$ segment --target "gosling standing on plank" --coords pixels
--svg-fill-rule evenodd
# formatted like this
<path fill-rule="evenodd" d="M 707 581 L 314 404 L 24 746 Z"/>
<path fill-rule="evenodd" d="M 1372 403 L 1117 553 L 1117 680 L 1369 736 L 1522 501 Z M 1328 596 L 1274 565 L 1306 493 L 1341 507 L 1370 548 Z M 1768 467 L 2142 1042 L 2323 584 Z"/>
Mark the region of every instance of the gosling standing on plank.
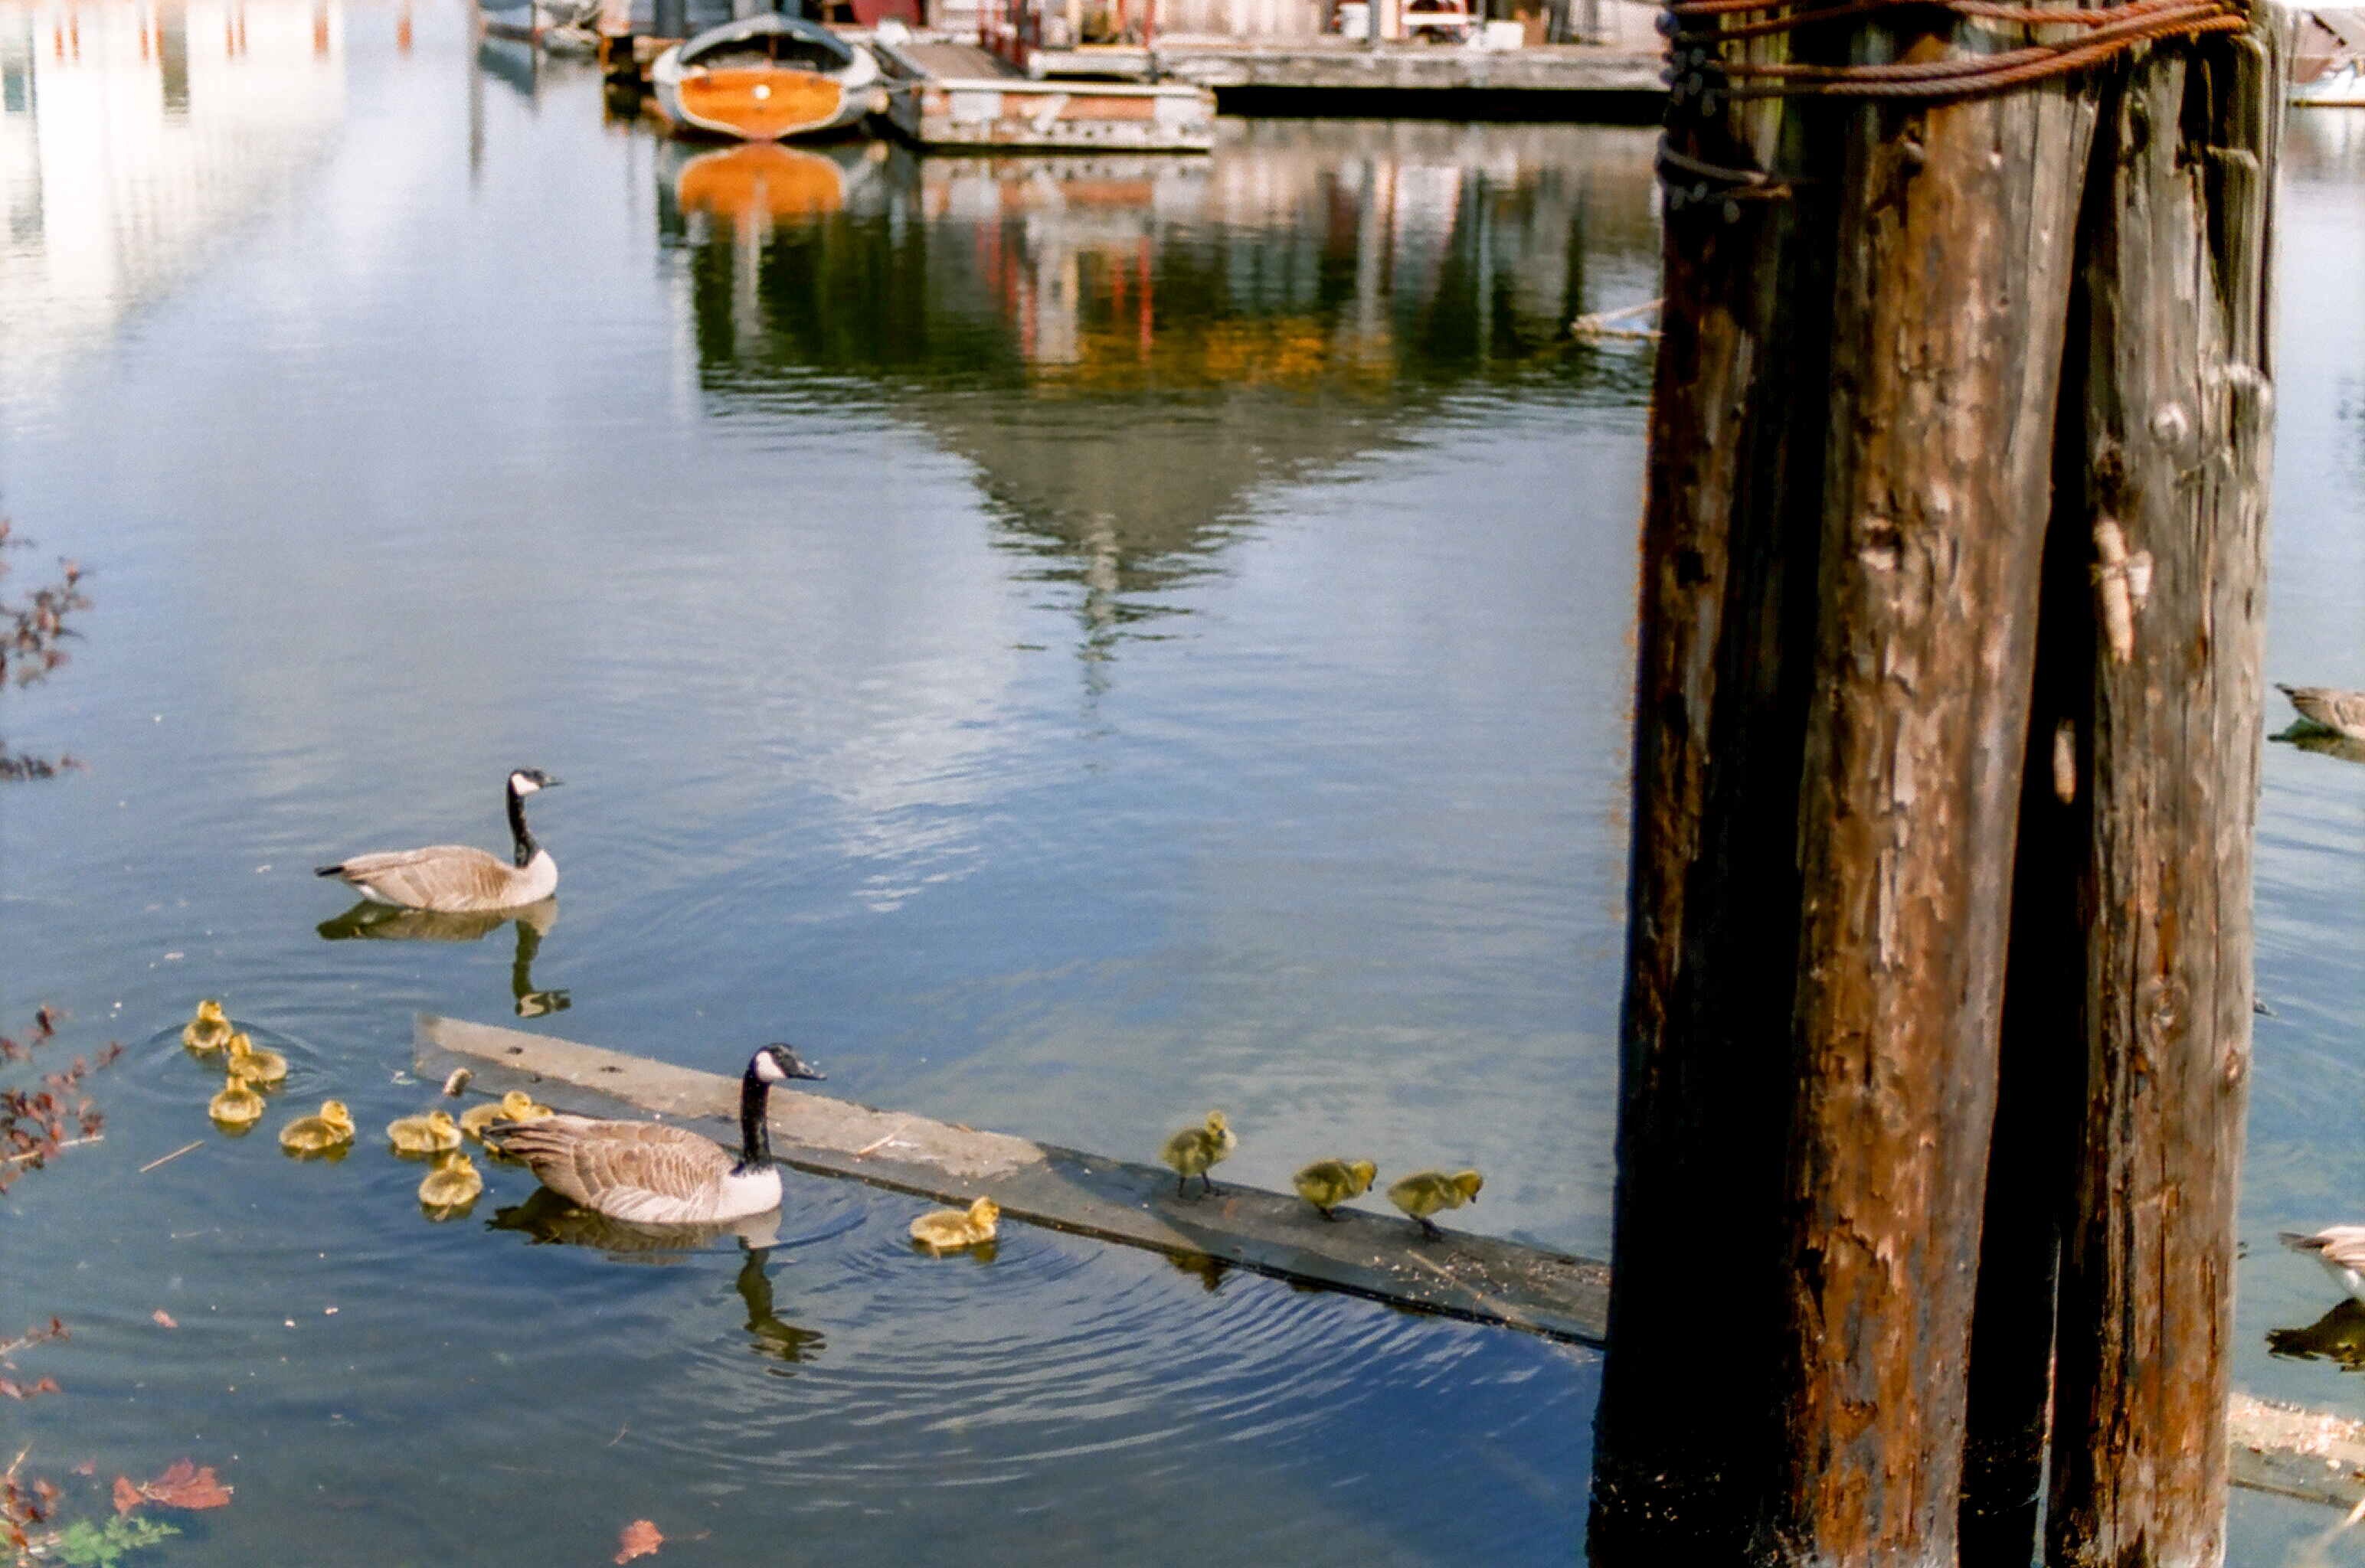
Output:
<path fill-rule="evenodd" d="M 1224 1112 L 1210 1111 L 1203 1126 L 1187 1128 L 1175 1134 L 1166 1144 L 1160 1158 L 1178 1173 L 1178 1196 L 1185 1195 L 1188 1179 L 1196 1175 L 1203 1182 L 1203 1193 L 1212 1194 L 1215 1190 L 1207 1172 L 1212 1166 L 1229 1157 L 1238 1146 L 1238 1137 L 1228 1127 Z"/>
<path fill-rule="evenodd" d="M 915 1217 L 909 1229 L 913 1239 L 936 1254 L 970 1248 L 994 1239 L 998 1234 L 999 1205 L 990 1196 L 980 1196 L 966 1212 L 949 1209 L 930 1212 Z"/>
<path fill-rule="evenodd" d="M 1466 1170 L 1452 1175 L 1440 1170 L 1426 1170 L 1403 1177 L 1387 1190 L 1387 1196 L 1399 1209 L 1418 1222 L 1427 1239 L 1440 1239 L 1443 1234 L 1428 1217 L 1441 1210 L 1461 1208 L 1465 1203 L 1474 1203 L 1484 1182 L 1478 1171 Z"/>
<path fill-rule="evenodd" d="M 1347 1161 L 1338 1159 L 1326 1159 L 1307 1165 L 1294 1175 L 1294 1184 L 1301 1196 L 1316 1207 L 1322 1219 L 1330 1222 L 1339 1217 L 1333 1212 L 1337 1206 L 1368 1192 L 1376 1177 L 1376 1166 L 1370 1160 Z"/>
<path fill-rule="evenodd" d="M 2336 1226 L 2310 1235 L 2285 1231 L 2279 1238 L 2286 1248 L 2314 1255 L 2324 1269 L 2354 1299 L 2365 1305 L 2365 1226 Z"/>
<path fill-rule="evenodd" d="M 495 1122 L 483 1132 L 487 1147 L 523 1159 L 546 1187 L 587 1208 L 622 1221 L 650 1226 L 722 1224 L 770 1212 L 782 1202 L 781 1179 L 771 1160 L 767 1117 L 770 1087 L 791 1079 L 822 1080 L 824 1075 L 808 1065 L 787 1044 L 774 1043 L 757 1051 L 743 1075 L 740 1114 L 742 1142 L 737 1154 L 681 1126 L 558 1114 L 529 1124 Z"/>
<path fill-rule="evenodd" d="M 185 1047 L 199 1055 L 206 1055 L 225 1048 L 233 1035 L 233 1026 L 218 1002 L 212 999 L 202 999 L 198 1004 L 196 1014 L 181 1033 Z"/>
<path fill-rule="evenodd" d="M 506 783 L 508 815 L 514 840 L 514 865 L 506 865 L 494 856 L 473 846 L 442 846 L 409 851 L 366 854 L 315 868 L 318 876 L 338 878 L 356 889 L 365 899 L 384 904 L 443 913 L 473 913 L 522 907 L 552 895 L 558 882 L 554 857 L 539 846 L 527 825 L 523 804 L 526 795 L 561 783 L 535 768 L 512 771 Z"/>

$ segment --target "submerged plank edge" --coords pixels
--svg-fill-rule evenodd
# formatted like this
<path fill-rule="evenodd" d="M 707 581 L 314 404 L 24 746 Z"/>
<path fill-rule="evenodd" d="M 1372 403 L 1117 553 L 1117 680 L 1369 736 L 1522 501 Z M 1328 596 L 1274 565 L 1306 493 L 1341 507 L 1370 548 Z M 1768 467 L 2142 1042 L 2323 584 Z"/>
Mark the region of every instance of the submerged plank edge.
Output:
<path fill-rule="evenodd" d="M 1507 1325 L 1561 1339 L 1599 1345 L 1604 1333 L 1608 1272 L 1606 1264 L 1519 1243 L 1452 1232 L 1441 1242 L 1425 1242 L 1408 1220 L 1351 1211 L 1339 1223 L 1322 1223 L 1298 1197 L 1223 1182 L 1214 1198 L 1177 1199 L 1171 1171 L 802 1092 L 775 1090 L 770 1119 L 775 1156 L 790 1168 L 958 1204 L 990 1193 L 1011 1219 L 1178 1256 L 1205 1256 L 1267 1274 L 1464 1319 Z M 737 1080 L 539 1034 L 420 1014 L 414 1023 L 414 1050 L 421 1077 L 440 1078 L 454 1065 L 471 1068 L 476 1091 L 532 1086 L 538 1097 L 563 1109 L 606 1111 L 592 1099 L 626 1104 L 675 1120 L 736 1119 Z"/>

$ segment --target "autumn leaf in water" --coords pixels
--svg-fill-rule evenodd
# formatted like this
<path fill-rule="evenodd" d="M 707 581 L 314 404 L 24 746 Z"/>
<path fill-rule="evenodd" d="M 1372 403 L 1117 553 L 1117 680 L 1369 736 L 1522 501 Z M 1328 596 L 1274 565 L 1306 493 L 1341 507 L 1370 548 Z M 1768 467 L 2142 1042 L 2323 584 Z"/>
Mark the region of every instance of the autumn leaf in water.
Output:
<path fill-rule="evenodd" d="M 168 1313 L 162 1309 L 157 1309 L 151 1315 L 152 1320 L 161 1327 L 169 1329 L 175 1329 L 180 1326 Z"/>
<path fill-rule="evenodd" d="M 220 1484 L 211 1465 L 200 1468 L 186 1459 L 175 1462 L 155 1480 L 135 1487 L 126 1477 L 118 1476 L 114 1489 L 114 1505 L 118 1513 L 128 1513 L 146 1501 L 170 1507 L 193 1510 L 224 1506 L 230 1502 L 233 1489 Z"/>
<path fill-rule="evenodd" d="M 620 1565 L 633 1559 L 656 1552 L 664 1538 L 652 1520 L 635 1520 L 623 1529 L 620 1538 L 620 1550 L 613 1561 Z"/>

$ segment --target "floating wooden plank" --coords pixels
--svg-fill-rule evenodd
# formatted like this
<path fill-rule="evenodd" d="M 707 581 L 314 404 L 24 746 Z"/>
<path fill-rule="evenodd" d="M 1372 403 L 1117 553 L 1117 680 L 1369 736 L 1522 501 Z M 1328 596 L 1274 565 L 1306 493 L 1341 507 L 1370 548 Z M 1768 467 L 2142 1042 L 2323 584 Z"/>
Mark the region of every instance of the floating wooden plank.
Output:
<path fill-rule="evenodd" d="M 2365 1422 L 2259 1398 L 2237 1392 L 2232 1395 L 2230 1414 L 2230 1467 L 2232 1483 L 2244 1487 L 2348 1508 L 2365 1505 Z"/>
<path fill-rule="evenodd" d="M 1008 1218 L 1178 1256 L 1207 1257 L 1250 1270 L 1473 1321 L 1498 1323 L 1563 1339 L 1598 1345 L 1605 1330 L 1607 1265 L 1513 1242 L 1448 1231 L 1444 1241 L 1425 1242 L 1408 1219 L 1345 1210 L 1339 1222 L 1324 1223 L 1297 1197 L 1221 1182 L 1213 1198 L 1178 1198 L 1171 1171 L 802 1092 L 775 1090 L 770 1122 L 776 1157 L 795 1170 L 855 1180 L 958 1205 L 991 1194 Z M 561 1108 L 612 1114 L 615 1101 L 673 1120 L 736 1126 L 738 1080 L 535 1034 L 420 1014 L 413 1036 L 420 1076 L 438 1080 L 457 1065 L 472 1070 L 474 1088 L 492 1092 L 530 1085 L 538 1098 Z"/>

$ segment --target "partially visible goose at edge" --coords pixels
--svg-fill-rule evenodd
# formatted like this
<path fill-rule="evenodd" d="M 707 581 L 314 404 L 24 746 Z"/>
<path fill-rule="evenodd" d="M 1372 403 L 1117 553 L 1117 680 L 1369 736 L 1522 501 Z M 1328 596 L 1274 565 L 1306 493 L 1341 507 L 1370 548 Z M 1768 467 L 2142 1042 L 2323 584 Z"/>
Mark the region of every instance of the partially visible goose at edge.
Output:
<path fill-rule="evenodd" d="M 2365 741 L 2365 693 L 2317 687 L 2295 687 L 2279 684 L 2277 689 L 2286 696 L 2302 718 L 2314 724 L 2353 740 Z"/>
<path fill-rule="evenodd" d="M 415 850 L 365 854 L 314 868 L 319 876 L 338 878 L 373 902 L 411 909 L 456 913 L 520 908 L 550 897 L 557 885 L 557 869 L 553 857 L 539 846 L 527 825 L 523 803 L 525 796 L 562 782 L 535 768 L 511 771 L 506 785 L 507 811 L 514 842 L 514 864 L 504 864 L 495 856 L 470 846 L 439 846 Z"/>
<path fill-rule="evenodd" d="M 801 1061 L 790 1046 L 776 1042 L 756 1051 L 743 1076 L 740 1113 L 742 1144 L 736 1155 L 709 1138 L 679 1126 L 559 1114 L 531 1123 L 497 1122 L 483 1129 L 486 1145 L 522 1159 L 547 1187 L 586 1207 L 616 1219 L 644 1225 L 717 1224 L 766 1213 L 779 1206 L 782 1192 L 779 1172 L 771 1161 L 767 1116 L 771 1085 L 792 1079 L 821 1080 L 824 1075 Z"/>
<path fill-rule="evenodd" d="M 2314 1256 L 2330 1276 L 2355 1299 L 2365 1304 L 2365 1226 L 2334 1226 L 2312 1234 L 2284 1232 L 2279 1237 L 2283 1247 Z"/>

